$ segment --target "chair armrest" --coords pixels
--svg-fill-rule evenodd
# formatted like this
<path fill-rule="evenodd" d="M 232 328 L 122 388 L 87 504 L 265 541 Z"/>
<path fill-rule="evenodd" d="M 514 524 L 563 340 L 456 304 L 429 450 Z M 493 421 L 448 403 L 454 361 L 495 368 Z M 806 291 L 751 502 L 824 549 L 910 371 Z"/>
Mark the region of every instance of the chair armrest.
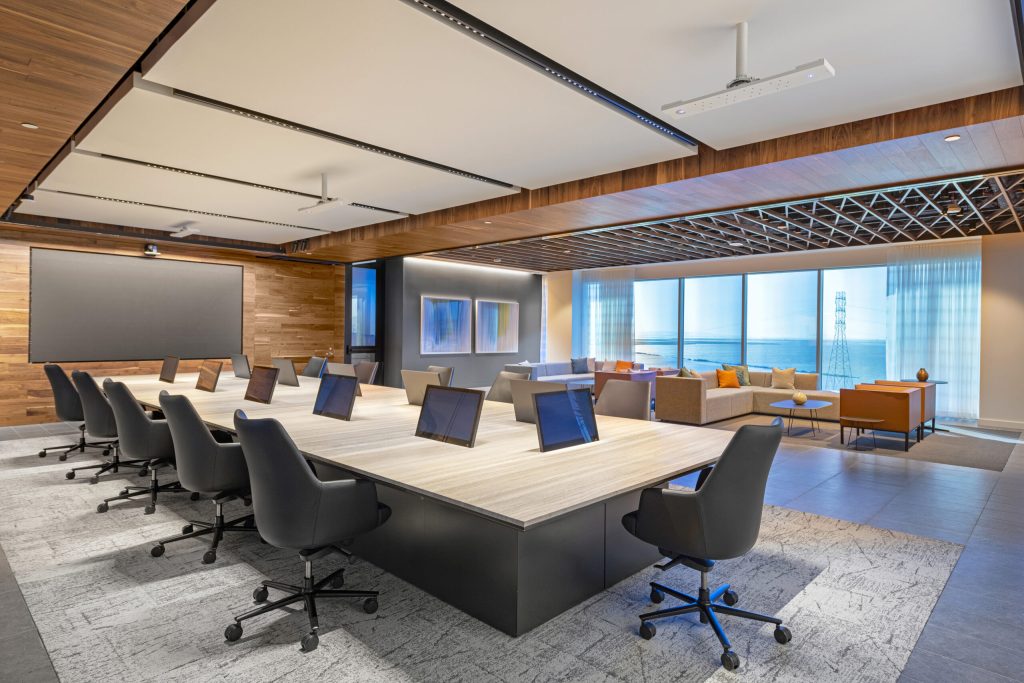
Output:
<path fill-rule="evenodd" d="M 700 500 L 695 492 L 658 488 L 651 488 L 643 490 L 637 514 L 636 535 L 640 539 L 664 549 L 678 549 L 681 545 L 691 549 L 697 540 L 703 545 L 703 535 L 700 508 Z"/>
<path fill-rule="evenodd" d="M 655 378 L 656 416 L 660 420 L 693 424 L 703 424 L 707 422 L 706 415 L 706 387 L 703 379 L 699 378 L 671 377 L 660 376 Z"/>
<path fill-rule="evenodd" d="M 316 524 L 315 537 L 321 533 L 342 534 L 338 539 L 353 537 L 376 528 L 381 522 L 375 484 L 369 480 L 359 479 L 322 482 L 321 499 Z"/>

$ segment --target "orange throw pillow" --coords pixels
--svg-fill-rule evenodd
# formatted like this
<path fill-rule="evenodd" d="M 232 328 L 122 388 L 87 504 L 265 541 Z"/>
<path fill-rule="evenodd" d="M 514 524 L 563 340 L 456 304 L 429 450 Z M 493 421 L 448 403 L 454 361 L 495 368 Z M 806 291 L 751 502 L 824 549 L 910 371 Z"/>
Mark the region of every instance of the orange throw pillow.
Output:
<path fill-rule="evenodd" d="M 617 360 L 615 364 L 615 372 L 620 372 L 632 370 L 633 366 L 633 363 L 629 361 Z"/>
<path fill-rule="evenodd" d="M 718 369 L 717 371 L 716 369 L 718 384 L 720 388 L 740 388 L 737 373 L 736 371 L 729 371 Z"/>

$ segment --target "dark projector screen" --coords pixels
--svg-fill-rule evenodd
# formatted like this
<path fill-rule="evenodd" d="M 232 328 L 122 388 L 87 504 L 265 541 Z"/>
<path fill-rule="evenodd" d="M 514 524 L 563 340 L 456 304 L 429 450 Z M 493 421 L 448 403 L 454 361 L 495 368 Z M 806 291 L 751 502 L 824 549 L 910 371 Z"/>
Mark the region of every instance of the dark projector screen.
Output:
<path fill-rule="evenodd" d="M 30 362 L 153 360 L 174 356 L 184 359 L 226 358 L 241 351 L 243 286 L 243 267 L 237 266 L 36 248 L 31 250 L 30 289 Z"/>

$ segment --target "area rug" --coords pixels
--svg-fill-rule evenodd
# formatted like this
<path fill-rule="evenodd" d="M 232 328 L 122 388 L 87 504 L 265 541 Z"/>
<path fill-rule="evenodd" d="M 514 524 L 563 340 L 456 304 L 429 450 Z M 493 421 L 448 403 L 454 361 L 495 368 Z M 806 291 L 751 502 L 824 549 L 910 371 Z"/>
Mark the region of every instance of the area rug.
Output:
<path fill-rule="evenodd" d="M 116 492 L 127 480 L 114 478 L 95 484 L 64 480 L 65 464 L 33 455 L 48 439 L 0 442 L 0 540 L 58 674 L 64 681 L 254 681 L 326 679 L 348 681 L 695 681 L 737 679 L 752 681 L 895 681 L 905 664 L 963 546 L 781 508 L 766 507 L 759 542 L 744 558 L 719 563 L 711 577 L 714 583 L 730 582 L 740 594 L 740 607 L 779 615 L 793 631 L 793 641 L 785 647 L 774 642 L 771 626 L 722 617 L 722 621 L 743 664 L 732 674 L 718 667 L 720 648 L 711 630 L 689 617 L 659 621 L 657 637 L 648 642 L 637 636 L 638 614 L 650 610 L 648 582 L 654 578 L 688 591 L 695 590 L 699 576 L 689 569 L 644 570 L 519 638 L 510 638 L 368 563 L 353 563 L 346 572 L 348 586 L 380 589 L 380 611 L 368 616 L 353 602 L 322 605 L 320 648 L 305 655 L 297 647 L 306 625 L 303 612 L 275 613 L 247 622 L 242 640 L 228 646 L 222 634 L 232 615 L 251 607 L 251 592 L 261 579 L 295 580 L 302 570 L 297 556 L 244 537 L 228 539 L 213 566 L 199 563 L 205 545 L 194 541 L 172 544 L 163 558 L 149 557 L 152 540 L 177 532 L 187 518 L 206 518 L 213 508 L 210 501 L 189 502 L 186 496 L 166 496 L 154 515 L 143 516 L 142 503 L 113 506 L 106 515 L 94 512 L 97 501 Z M 321 573 L 338 565 L 324 562 Z"/>
<path fill-rule="evenodd" d="M 873 436 L 866 431 L 855 445 L 850 441 L 851 429 L 846 430 L 847 444 L 840 443 L 839 423 L 821 421 L 816 435 L 811 433 L 809 420 L 798 418 L 793 424 L 792 435 L 784 435 L 784 443 L 795 446 L 813 446 L 853 452 L 855 448 L 868 449 L 875 454 L 996 471 L 1003 470 L 1015 445 L 1020 442 L 1021 432 L 972 428 L 954 428 L 950 431 L 933 433 L 927 429 L 925 438 L 919 443 L 912 434 L 909 451 L 904 451 L 904 435 L 879 431 Z M 744 424 L 768 424 L 774 417 L 769 415 L 751 414 L 705 425 L 709 428 L 735 431 Z M 789 419 L 784 418 L 788 428 Z"/>

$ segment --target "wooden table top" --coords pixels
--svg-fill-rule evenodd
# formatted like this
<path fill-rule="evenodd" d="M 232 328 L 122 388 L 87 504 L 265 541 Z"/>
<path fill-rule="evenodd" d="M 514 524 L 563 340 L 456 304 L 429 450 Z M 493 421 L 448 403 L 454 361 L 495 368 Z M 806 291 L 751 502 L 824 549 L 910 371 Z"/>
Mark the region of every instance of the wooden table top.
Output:
<path fill-rule="evenodd" d="M 661 483 L 717 461 L 732 435 L 720 430 L 597 415 L 600 441 L 541 454 L 534 424 L 516 422 L 512 404 L 485 401 L 475 448 L 471 449 L 413 436 L 421 408 L 407 404 L 404 390 L 364 384 L 349 423 L 311 414 L 319 379 L 300 377 L 300 387 L 277 386 L 270 406 L 243 400 L 246 380 L 223 374 L 214 393 L 195 390 L 196 374 L 179 374 L 174 384 L 160 382 L 156 376 L 113 377 L 125 383 L 141 403 L 157 407 L 160 390 L 188 396 L 204 420 L 212 426 L 233 431 L 233 412 L 240 407 L 250 418 L 274 417 L 280 421 L 307 458 L 333 464 L 371 479 L 424 495 L 524 529 L 620 494 Z"/>

